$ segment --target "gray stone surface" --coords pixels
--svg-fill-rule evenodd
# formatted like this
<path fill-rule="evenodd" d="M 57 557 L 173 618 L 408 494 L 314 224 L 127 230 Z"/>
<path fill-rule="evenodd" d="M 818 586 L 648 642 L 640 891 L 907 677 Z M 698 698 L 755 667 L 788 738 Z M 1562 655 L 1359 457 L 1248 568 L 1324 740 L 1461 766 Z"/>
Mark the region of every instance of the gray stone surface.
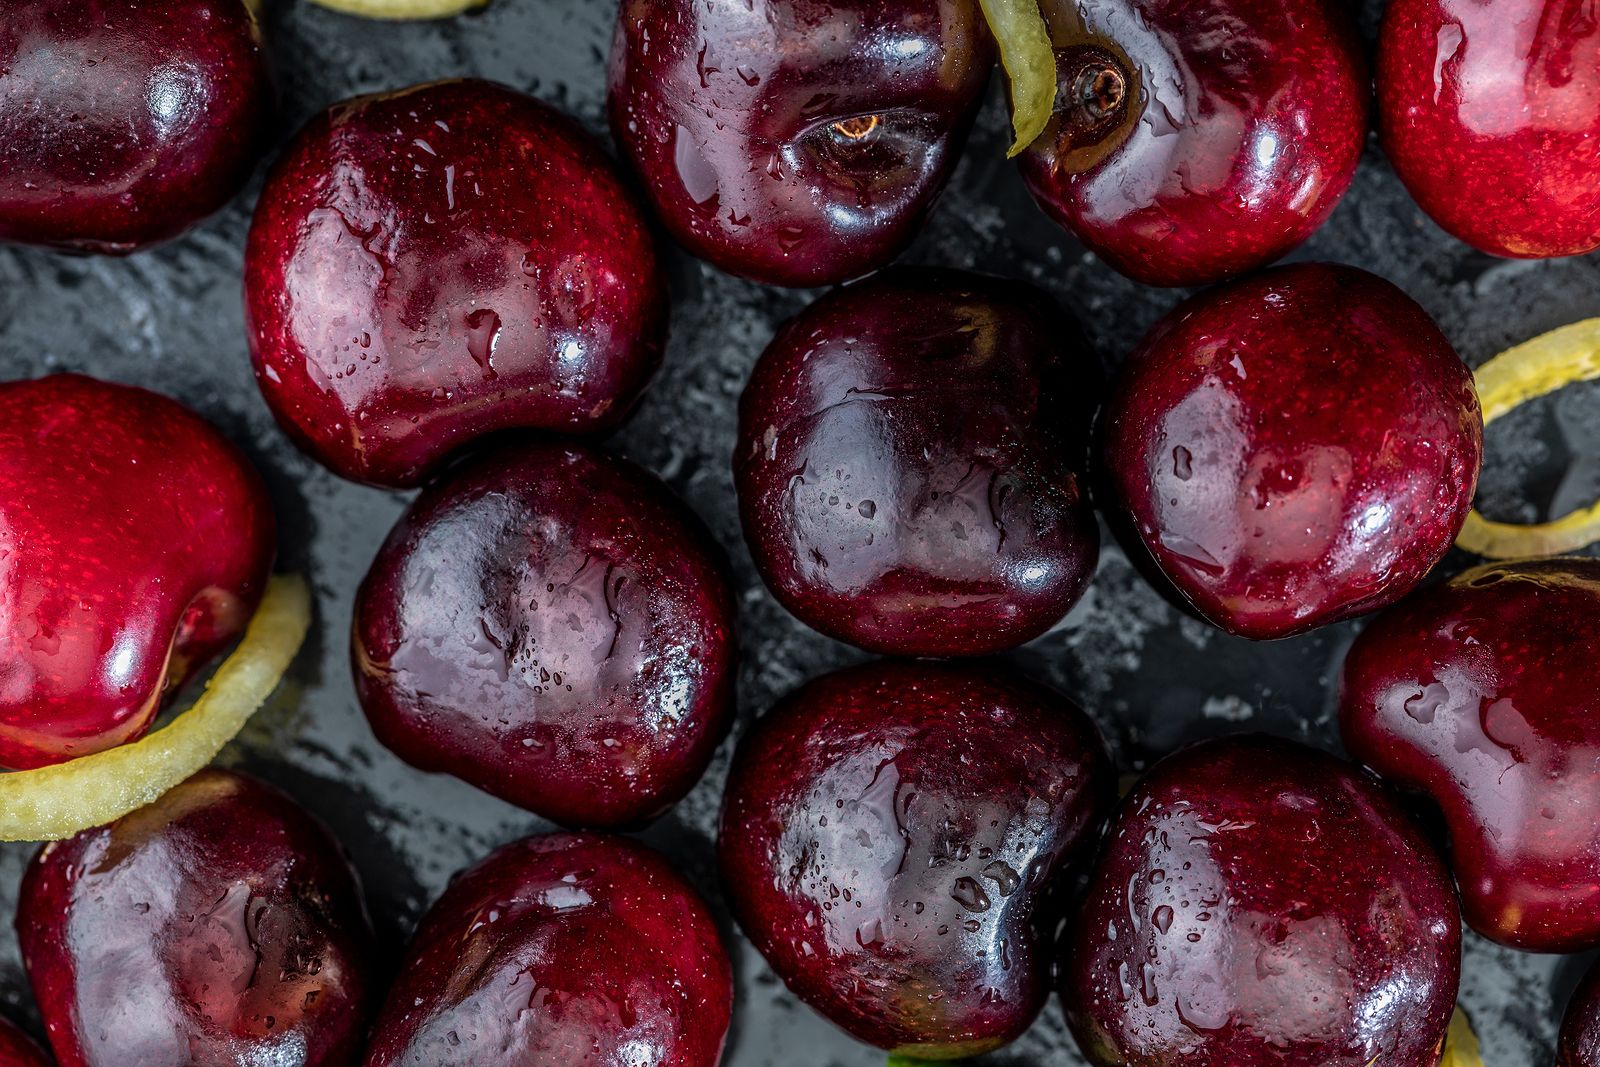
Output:
<path fill-rule="evenodd" d="M 394 948 L 453 873 L 497 844 L 544 827 L 538 820 L 451 779 L 414 773 L 375 743 L 357 707 L 346 660 L 352 591 L 405 498 L 341 482 L 298 453 L 277 431 L 251 380 L 241 323 L 240 255 L 259 179 L 242 198 L 186 239 L 127 260 L 71 259 L 31 250 L 0 249 L 0 379 L 70 368 L 163 390 L 207 414 L 248 450 L 269 478 L 283 524 L 283 562 L 310 575 L 318 595 L 320 621 L 291 679 L 226 758 L 284 786 L 327 820 L 353 851 L 379 922 Z M 1061 625 L 1011 659 L 1077 697 L 1101 723 L 1126 772 L 1190 739 L 1242 729 L 1263 729 L 1336 748 L 1330 681 L 1356 627 L 1346 626 L 1267 646 L 1233 639 L 1180 615 L 1138 577 L 1113 545 L 1087 598 Z M 736 561 L 746 655 L 741 682 L 741 723 L 747 723 L 795 684 L 860 656 L 798 625 L 763 590 L 739 538 L 729 467 L 736 399 L 746 374 L 777 323 L 809 298 L 736 280 L 676 252 L 671 257 L 676 313 L 666 368 L 637 418 L 614 441 L 616 449 L 662 474 L 710 524 Z M 491 77 L 539 95 L 603 134 L 603 62 L 615 6 L 610 0 L 497 0 L 486 13 L 440 23 L 389 25 L 360 22 L 293 0 L 267 4 L 284 95 L 281 140 L 317 109 L 350 95 L 461 74 Z M 1600 257 L 1528 264 L 1494 261 L 1448 239 L 1415 209 L 1374 145 L 1335 218 L 1295 259 L 1330 259 L 1368 267 L 1397 281 L 1432 311 L 1471 364 L 1544 329 L 1600 313 Z M 1112 367 L 1181 294 L 1139 287 L 1104 268 L 1034 209 L 1004 154 L 1007 121 L 997 87 L 951 189 L 907 260 L 980 269 L 1034 280 L 1075 312 Z M 1483 501 L 1494 516 L 1523 519 L 1573 506 L 1600 492 L 1600 411 L 1595 388 L 1579 388 L 1520 412 L 1492 430 Z M 1489 1067 L 1531 1067 L 1549 1062 L 1560 1007 L 1587 960 L 1526 956 L 1469 937 L 1462 999 L 1479 1025 Z M 872 1067 L 884 1057 L 849 1040 L 795 1003 L 742 939 L 730 937 L 740 979 L 729 1067 Z M 644 837 L 667 851 L 716 900 L 710 841 L 731 742 L 694 794 Z M 1010 1067 L 1081 1064 L 1055 1004 L 1021 1043 L 983 1062 Z M 0 1007 L 36 1026 L 10 925 L 0 927 Z M 10 914 L 29 847 L 0 847 L 0 913 Z M 1378 2 L 1369 0 L 1363 19 L 1370 35 Z"/>

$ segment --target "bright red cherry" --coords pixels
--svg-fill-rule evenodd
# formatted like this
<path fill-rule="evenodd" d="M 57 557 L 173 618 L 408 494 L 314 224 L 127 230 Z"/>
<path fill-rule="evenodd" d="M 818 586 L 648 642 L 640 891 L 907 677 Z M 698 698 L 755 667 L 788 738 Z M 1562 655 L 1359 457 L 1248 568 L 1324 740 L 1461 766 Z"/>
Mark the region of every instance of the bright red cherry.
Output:
<path fill-rule="evenodd" d="M 1378 93 L 1382 140 L 1388 156 L 1419 205 L 1448 232 L 1486 253 L 1525 258 L 1578 255 L 1600 248 L 1600 64 L 1600 21 L 1591 5 L 1565 0 L 1394 0 L 1387 6 L 1379 40 Z"/>
<path fill-rule="evenodd" d="M 733 995 L 731 965 L 704 901 L 656 853 L 619 837 L 562 834 L 515 841 L 459 876 L 423 919 L 373 1032 L 364 1067 L 484 1067 L 592 1065 L 596 1067 L 718 1067 L 730 1020 Z"/>
<path fill-rule="evenodd" d="M 246 298 L 252 354 L 263 395 L 288 434 L 337 474 L 378 485 L 413 486 L 463 443 L 491 431 L 522 427 L 571 432 L 609 430 L 627 417 L 659 365 L 667 324 L 666 290 L 644 215 L 600 146 L 566 117 L 530 97 L 490 82 L 466 80 L 436 83 L 340 103 L 312 120 L 273 169 L 261 197 L 246 252 Z"/>
<path fill-rule="evenodd" d="M 1076 706 L 1046 689 L 993 671 L 885 661 L 826 676 L 798 690 L 760 721 L 739 747 L 728 782 L 718 844 L 725 889 L 743 930 L 794 994 L 857 1038 L 920 1060 L 976 1055 L 1020 1037 L 1037 1016 L 1049 993 L 1050 945 L 1061 910 L 1054 891 L 1072 859 L 1096 834 L 1113 780 L 1098 730 Z"/>
<path fill-rule="evenodd" d="M 1042 292 L 1020 283 L 953 271 L 892 270 L 825 296 L 781 329 L 757 365 L 741 400 L 735 475 L 746 536 L 758 568 L 778 599 L 803 621 L 825 633 L 879 653 L 915 656 L 985 655 L 1012 648 L 1045 632 L 1080 599 L 1096 567 L 1099 533 L 1082 481 L 1087 430 L 1100 389 L 1099 366 L 1070 322 Z"/>
<path fill-rule="evenodd" d="M 289 798 L 253 778 L 207 769 L 152 803 L 114 823 L 44 847 L 29 866 L 20 893 L 17 929 L 24 964 L 61 1067 L 268 1067 L 355 1067 L 376 987 L 378 953 L 355 872 L 325 828 Z"/>
<path fill-rule="evenodd" d="M 1089 1061 L 1099 1067 L 1435 1067 L 1456 997 L 1460 969 L 1461 921 L 1448 872 L 1394 799 L 1372 777 L 1331 756 L 1291 742 L 1260 736 L 1207 741 L 1161 761 L 1125 799 L 1091 880 L 1083 910 L 1068 924 L 1063 944 L 1062 994 L 1073 1031 Z"/>
<path fill-rule="evenodd" d="M 725 731 L 733 707 L 735 606 L 715 551 L 699 523 L 653 475 L 604 453 L 573 445 L 534 442 L 507 446 L 474 458 L 425 491 L 392 531 L 361 587 L 355 611 L 353 657 L 360 700 L 380 741 L 415 766 L 454 774 L 494 794 L 569 826 L 628 826 L 647 822 L 683 796 L 699 780 Z"/>
<path fill-rule="evenodd" d="M 0 741 L 0 766 L 27 769 L 114 747 L 144 734 L 166 696 L 227 646 L 244 628 L 264 588 L 275 550 L 275 525 L 263 484 L 245 459 L 214 427 L 175 401 L 146 391 L 71 374 L 0 384 Z"/>
<path fill-rule="evenodd" d="M 270 122 L 274 96 L 258 23 L 243 0 L 7 0 L 0 26 L 0 239 L 76 251 L 121 254 L 176 236 L 223 206 L 244 184 L 256 166 Z"/>
<path fill-rule="evenodd" d="M 1343 5 L 1312 0 L 1051 0 L 1045 6 L 1056 51 L 1060 88 L 1053 122 L 1021 159 L 1024 176 L 1039 205 L 1114 268 L 1146 284 L 1190 287 L 1265 266 L 1300 244 L 1325 222 L 1352 182 L 1367 134 L 1370 108 L 1369 79 L 1358 36 Z"/>
<path fill-rule="evenodd" d="M 1482 457 L 1482 417 L 1470 373 L 1427 313 L 1394 285 L 1362 270 L 1326 264 L 1296 264 L 1211 290 L 1181 305 L 1153 328 L 1127 365 L 1106 411 L 1103 446 L 1110 482 L 1156 566 L 1205 618 L 1233 633 L 1260 639 L 1288 636 L 1378 609 L 1411 590 L 1449 550 L 1471 507 Z"/>
<path fill-rule="evenodd" d="M 1469 925 L 1493 940 L 1533 951 L 1577 952 L 1600 946 L 1600 677 L 1593 651 L 1600 639 L 1600 559 L 1558 559 L 1480 567 L 1412 596 L 1379 617 L 1356 641 L 1345 664 L 1340 723 L 1349 752 L 1387 779 L 1427 792 L 1442 810 L 1451 835 L 1451 856 Z"/>
<path fill-rule="evenodd" d="M 52 1067 L 49 1060 L 37 1044 L 23 1031 L 7 1020 L 0 1019 L 0 1067 Z"/>
<path fill-rule="evenodd" d="M 913 238 L 952 169 L 985 92 L 995 53 L 978 0 L 623 0 L 610 59 L 610 109 L 614 136 L 641 174 L 664 224 L 684 247 L 724 269 L 765 283 L 819 287 L 861 275 L 886 264 Z"/>

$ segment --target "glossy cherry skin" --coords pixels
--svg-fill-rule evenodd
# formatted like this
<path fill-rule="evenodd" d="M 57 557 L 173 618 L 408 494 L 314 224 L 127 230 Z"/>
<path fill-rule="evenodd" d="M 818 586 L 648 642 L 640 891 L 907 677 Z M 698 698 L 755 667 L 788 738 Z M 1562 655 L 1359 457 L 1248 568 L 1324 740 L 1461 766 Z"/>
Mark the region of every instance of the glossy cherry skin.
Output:
<path fill-rule="evenodd" d="M 1591 652 L 1600 635 L 1600 560 L 1556 559 L 1479 567 L 1411 597 L 1376 619 L 1353 645 L 1344 669 L 1339 721 L 1350 753 L 1389 780 L 1424 791 L 1439 805 L 1451 833 L 1452 859 L 1469 925 L 1490 939 L 1532 951 L 1575 952 L 1600 946 L 1600 722 L 1600 669 Z"/>
<path fill-rule="evenodd" d="M 1109 479 L 1157 567 L 1206 619 L 1233 633 L 1259 639 L 1288 636 L 1375 610 L 1399 598 L 1416 585 L 1448 551 L 1470 510 L 1482 459 L 1482 418 L 1471 375 L 1428 314 L 1396 287 L 1365 271 L 1324 263 L 1281 267 L 1199 295 L 1160 321 L 1132 356 L 1106 410 L 1103 447 Z"/>
<path fill-rule="evenodd" d="M 364 1067 L 566 1067 L 717 1067 L 729 1025 L 733 995 L 731 965 L 706 905 L 658 854 L 622 838 L 584 833 L 527 838 L 504 847 L 456 878 L 422 921 L 376 1026 Z"/>
<path fill-rule="evenodd" d="M 150 805 L 112 824 L 42 848 L 29 866 L 22 883 L 16 924 L 23 960 L 60 1067 L 255 1067 L 266 1064 L 306 1067 L 349 1067 L 357 1062 L 375 989 L 377 951 L 357 879 L 346 856 L 322 825 L 286 796 L 259 781 L 229 772 L 207 769 Z"/>
<path fill-rule="evenodd" d="M 587 134 L 548 105 L 495 83 L 462 79 L 342 102 L 310 121 L 273 169 L 258 205 L 246 252 L 246 305 L 252 356 L 263 395 L 288 434 L 329 468 L 349 478 L 387 486 L 414 486 L 462 442 L 491 431 L 520 427 L 570 432 L 609 430 L 627 417 L 659 365 L 667 328 L 667 294 L 645 218 L 610 160 Z"/>
<path fill-rule="evenodd" d="M 1566 1007 L 1557 1043 L 1556 1067 L 1600 1067 L 1600 966 L 1591 966 Z"/>
<path fill-rule="evenodd" d="M 914 237 L 955 163 L 985 92 L 995 53 L 978 0 L 622 0 L 610 61 L 610 114 L 615 138 L 641 175 L 664 224 L 685 248 L 725 270 L 770 284 L 815 287 L 855 277 L 887 264 Z"/>
<path fill-rule="evenodd" d="M 1369 123 L 1370 89 L 1361 45 L 1343 4 L 1318 0 L 1050 0 L 1044 5 L 1056 51 L 1061 89 L 1051 125 L 1020 159 L 1024 178 L 1040 206 L 1112 267 L 1148 285 L 1187 286 L 1209 283 L 1264 266 L 1296 247 L 1322 225 L 1349 187 L 1359 162 Z"/>
<path fill-rule="evenodd" d="M 0 766 L 33 768 L 117 746 L 145 733 L 167 695 L 241 633 L 262 593 L 275 551 L 275 525 L 263 484 L 246 460 L 216 429 L 179 403 L 150 392 L 71 374 L 0 384 L 0 581 Z"/>
<path fill-rule="evenodd" d="M 0 1018 L 0 1067 L 51 1067 L 50 1061 L 36 1043 L 25 1033 L 9 1021 Z"/>
<path fill-rule="evenodd" d="M 1013 647 L 1042 634 L 1076 603 L 1092 578 L 1098 556 L 1098 530 L 1083 483 L 1084 443 L 1099 382 L 1097 364 L 1048 296 L 1022 283 L 951 271 L 894 270 L 834 292 L 782 327 L 754 370 L 741 401 L 735 475 L 746 538 L 758 568 L 777 598 L 798 617 L 823 633 L 876 652 L 913 656 L 985 655 Z"/>
<path fill-rule="evenodd" d="M 529 442 L 504 446 L 466 462 L 426 490 L 392 531 L 357 594 L 352 655 L 360 699 L 378 738 L 393 751 L 421 769 L 449 772 L 496 795 L 566 825 L 615 827 L 646 823 L 682 797 L 700 778 L 725 731 L 732 711 L 735 676 L 734 602 L 719 559 L 700 523 L 648 472 L 598 451 L 573 444 Z"/>
<path fill-rule="evenodd" d="M 1058 917 L 1057 884 L 1078 848 L 1093 841 L 1112 786 L 1109 761 L 1095 726 L 1069 701 L 1032 683 L 988 669 L 883 661 L 825 676 L 796 691 L 756 725 L 737 750 L 725 797 L 718 847 L 726 892 L 746 934 L 794 994 L 860 1040 L 916 1058 L 943 1059 L 987 1052 L 1020 1036 L 1037 1016 L 1049 991 L 1049 940 Z"/>
<path fill-rule="evenodd" d="M 1305 746 L 1263 735 L 1203 742 L 1164 760 L 1125 798 L 1093 875 L 1081 913 L 1067 926 L 1063 946 L 1062 993 L 1072 1029 L 1091 1064 L 1159 1064 L 1165 1067 L 1434 1067 L 1454 1005 L 1460 969 L 1461 921 L 1450 877 L 1421 834 L 1381 785 L 1353 766 Z"/>
<path fill-rule="evenodd" d="M 243 0 L 7 0 L 0 30 L 0 239 L 81 252 L 125 254 L 180 234 L 230 201 L 253 172 L 270 125 L 274 96 L 258 24 Z"/>
<path fill-rule="evenodd" d="M 1395 0 L 1387 6 L 1379 40 L 1378 91 L 1381 138 L 1391 162 L 1420 206 L 1447 231 L 1482 251 L 1503 256 L 1529 258 L 1576 255 L 1600 249 L 1600 186 L 1593 178 L 1600 165 L 1600 26 L 1590 9 L 1569 0 Z"/>

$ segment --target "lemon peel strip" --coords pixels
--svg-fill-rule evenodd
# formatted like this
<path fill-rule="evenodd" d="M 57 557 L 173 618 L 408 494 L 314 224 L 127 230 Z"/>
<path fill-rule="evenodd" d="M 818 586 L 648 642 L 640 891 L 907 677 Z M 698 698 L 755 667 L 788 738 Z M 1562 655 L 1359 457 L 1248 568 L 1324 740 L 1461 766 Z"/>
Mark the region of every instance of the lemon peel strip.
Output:
<path fill-rule="evenodd" d="M 421 20 L 446 18 L 487 6 L 488 0 L 311 0 L 317 5 L 340 13 L 373 19 L 394 20 Z"/>
<path fill-rule="evenodd" d="M 196 702 L 165 726 L 140 740 L 52 766 L 0 775 L 0 841 L 61 840 L 87 828 L 107 823 L 148 804 L 207 765 L 273 692 L 304 641 L 311 619 L 311 597 L 305 582 L 297 576 L 273 577 L 239 647 L 221 664 Z"/>
<path fill-rule="evenodd" d="M 1600 379 L 1600 317 L 1558 328 L 1497 355 L 1477 370 L 1476 380 L 1486 426 L 1521 405 L 1575 383 Z M 1475 509 L 1470 513 L 1457 541 L 1458 547 L 1494 560 L 1556 555 L 1572 552 L 1600 540 L 1600 500 L 1593 504 L 1550 522 L 1526 525 L 1488 521 Z"/>
<path fill-rule="evenodd" d="M 1484 1067 L 1478 1040 L 1464 1011 L 1457 1007 L 1450 1022 L 1439 1067 Z"/>
<path fill-rule="evenodd" d="M 1037 0 L 980 0 L 980 5 L 998 45 L 1002 64 L 1009 78 L 1015 140 L 1008 152 L 1008 158 L 1018 155 L 1039 138 L 1051 121 L 1058 89 L 1055 54 L 1050 34 Z"/>

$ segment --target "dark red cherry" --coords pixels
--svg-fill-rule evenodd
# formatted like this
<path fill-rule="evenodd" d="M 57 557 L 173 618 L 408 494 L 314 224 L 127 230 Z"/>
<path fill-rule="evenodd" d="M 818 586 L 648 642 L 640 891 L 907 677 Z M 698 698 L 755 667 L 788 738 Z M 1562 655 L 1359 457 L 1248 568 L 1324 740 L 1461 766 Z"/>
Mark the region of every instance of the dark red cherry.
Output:
<path fill-rule="evenodd" d="M 1205 742 L 1162 761 L 1124 800 L 1078 916 L 1066 926 L 1061 992 L 1074 1034 L 1090 1063 L 1107 1067 L 1135 1064 L 1177 1067 L 1435 1067 L 1457 994 L 1461 941 L 1459 914 L 1448 874 L 1415 826 L 1378 782 L 1343 761 L 1291 742 L 1256 735 Z"/>
<path fill-rule="evenodd" d="M 1600 946 L 1600 724 L 1600 668 L 1592 652 L 1600 640 L 1600 559 L 1559 559 L 1479 567 L 1411 597 L 1378 618 L 1356 641 L 1345 664 L 1339 721 L 1350 753 L 1386 778 L 1426 792 L 1440 807 L 1450 830 L 1453 862 L 1468 924 L 1494 941 L 1536 951 L 1577 952 Z"/>
<path fill-rule="evenodd" d="M 273 169 L 260 200 L 246 253 L 246 298 L 252 354 L 262 394 L 289 435 L 338 474 L 377 485 L 413 486 L 462 443 L 491 431 L 520 427 L 585 433 L 614 427 L 630 413 L 660 362 L 667 322 L 666 291 L 643 213 L 598 145 L 566 117 L 528 96 L 488 82 L 464 79 L 346 101 L 312 120 Z"/>
<path fill-rule="evenodd" d="M 243 0 L 7 0 L 0 28 L 0 239 L 84 252 L 124 254 L 178 235 L 220 208 L 240 190 L 256 166 L 273 109 L 273 91 L 256 20 Z"/>
<path fill-rule="evenodd" d="M 36 1043 L 25 1033 L 9 1021 L 0 1018 L 0 1067 L 51 1067 L 50 1061 Z"/>
<path fill-rule="evenodd" d="M 796 691 L 756 725 L 738 748 L 727 787 L 718 844 L 725 888 L 743 930 L 794 994 L 857 1038 L 919 1059 L 976 1055 L 1014 1040 L 1028 1028 L 1047 999 L 1058 882 L 1078 847 L 1093 840 L 1112 780 L 1100 734 L 1082 712 L 1059 695 L 991 667 L 982 670 L 888 661 L 831 674 Z"/>
<path fill-rule="evenodd" d="M 1418 204 L 1448 232 L 1486 253 L 1525 258 L 1577 255 L 1600 248 L 1600 133 L 1600 21 L 1589 6 L 1569 0 L 1395 0 L 1387 5 L 1379 39 L 1378 94 L 1382 140 L 1387 154 Z"/>
<path fill-rule="evenodd" d="M 1358 269 L 1324 264 L 1296 264 L 1217 288 L 1182 304 L 1153 329 L 1130 360 L 1106 410 L 1103 446 L 1110 482 L 1155 564 L 1204 617 L 1230 632 L 1259 639 L 1287 636 L 1376 610 L 1411 590 L 1449 550 L 1471 507 L 1482 457 L 1482 418 L 1471 375 L 1427 313 L 1394 285 Z"/>
<path fill-rule="evenodd" d="M 356 877 L 345 855 L 321 824 L 276 789 L 235 773 L 207 770 L 113 824 L 44 847 L 29 866 L 21 887 L 17 926 L 23 961 L 61 1067 L 252 1067 L 283 1064 L 298 1067 L 351 1067 L 357 1062 L 377 978 L 377 951 Z"/>
<path fill-rule="evenodd" d="M 35 768 L 120 745 L 145 733 L 167 695 L 225 648 L 243 630 L 262 593 L 275 551 L 275 525 L 263 484 L 245 458 L 211 425 L 175 401 L 146 391 L 71 374 L 0 384 L 0 741 L 0 766 Z"/>
<path fill-rule="evenodd" d="M 1343 5 L 1314 0 L 1047 0 L 1045 7 L 1055 47 L 1060 85 L 1053 122 L 1021 159 L 1023 174 L 1039 205 L 1114 268 L 1149 285 L 1189 286 L 1213 282 L 1272 263 L 1305 240 L 1326 220 L 1352 182 L 1366 137 L 1370 105 L 1369 80 L 1358 37 Z"/>
<path fill-rule="evenodd" d="M 780 330 L 756 367 L 741 401 L 735 472 L 745 533 L 758 568 L 780 602 L 823 633 L 877 652 L 915 656 L 984 655 L 1013 647 L 1044 633 L 1079 599 L 1092 576 L 1098 555 L 1098 529 L 1082 483 L 1083 445 L 1100 382 L 1097 365 L 1076 330 L 1044 294 L 1023 283 L 951 271 L 891 271 L 825 296 Z"/>
<path fill-rule="evenodd" d="M 1566 1007 L 1557 1044 L 1556 1067 L 1600 1067 L 1600 966 L 1591 966 Z"/>
<path fill-rule="evenodd" d="M 717 1067 L 729 1025 L 733 993 L 730 963 L 703 900 L 656 853 L 621 838 L 566 834 L 529 838 L 510 844 L 459 876 L 423 919 L 376 1026 L 364 1067 L 486 1067 L 580 1065 L 587 1067 Z"/>
<path fill-rule="evenodd" d="M 582 446 L 532 442 L 505 446 L 471 460 L 425 491 L 391 533 L 359 590 L 355 612 L 353 657 L 360 700 L 381 742 L 422 769 L 448 772 L 513 803 L 570 826 L 626 826 L 647 822 L 682 797 L 699 780 L 726 728 L 733 704 L 735 606 L 715 551 L 699 523 L 652 474 Z"/>
<path fill-rule="evenodd" d="M 893 259 L 915 234 L 953 167 L 984 93 L 993 63 L 993 45 L 977 0 L 622 0 L 610 63 L 610 112 L 615 137 L 642 176 L 664 224 L 687 249 L 727 271 L 777 285 L 821 286 L 867 273 Z"/>

